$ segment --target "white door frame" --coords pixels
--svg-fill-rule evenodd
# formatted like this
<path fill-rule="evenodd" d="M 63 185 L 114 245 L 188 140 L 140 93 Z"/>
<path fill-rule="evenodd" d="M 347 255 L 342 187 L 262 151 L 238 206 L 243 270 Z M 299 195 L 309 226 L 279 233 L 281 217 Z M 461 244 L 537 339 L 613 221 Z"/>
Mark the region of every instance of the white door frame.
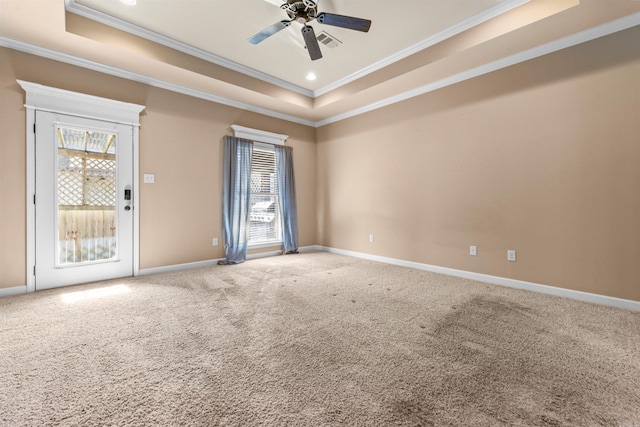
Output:
<path fill-rule="evenodd" d="M 53 112 L 128 125 L 133 127 L 133 207 L 133 276 L 139 275 L 139 131 L 140 124 L 139 117 L 145 106 L 118 101 L 45 86 L 35 83 L 16 80 L 26 93 L 26 178 L 26 289 L 28 293 L 35 291 L 35 246 L 36 242 L 35 227 L 35 123 L 36 110 Z"/>

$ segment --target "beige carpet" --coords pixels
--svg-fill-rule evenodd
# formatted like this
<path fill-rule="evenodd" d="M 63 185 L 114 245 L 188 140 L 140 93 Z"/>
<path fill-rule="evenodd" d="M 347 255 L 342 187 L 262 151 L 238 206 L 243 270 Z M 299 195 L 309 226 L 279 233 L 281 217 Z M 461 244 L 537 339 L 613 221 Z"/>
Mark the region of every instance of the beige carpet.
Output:
<path fill-rule="evenodd" d="M 235 266 L 224 266 L 80 286 L 0 299 L 0 426 L 141 426 L 146 425 L 313 426 L 336 425 L 360 426 L 503 425 L 549 426 L 640 426 L 640 314 L 326 253 L 318 253 L 259 259 Z M 128 292 L 100 296 L 103 289 Z"/>

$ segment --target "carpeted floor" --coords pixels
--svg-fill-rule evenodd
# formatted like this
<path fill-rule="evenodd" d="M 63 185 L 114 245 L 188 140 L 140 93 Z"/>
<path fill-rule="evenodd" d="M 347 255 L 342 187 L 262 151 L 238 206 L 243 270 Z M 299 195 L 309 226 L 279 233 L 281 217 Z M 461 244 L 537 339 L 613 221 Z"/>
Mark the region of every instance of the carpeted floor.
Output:
<path fill-rule="evenodd" d="M 525 425 L 530 426 L 640 426 L 640 313 L 626 311 L 326 253 L 313 253 L 253 260 L 237 266 L 225 266 L 84 285 L 0 299 L 0 424 L 4 426 L 156 426 L 254 426 L 406 426 L 456 425 L 471 426 Z"/>

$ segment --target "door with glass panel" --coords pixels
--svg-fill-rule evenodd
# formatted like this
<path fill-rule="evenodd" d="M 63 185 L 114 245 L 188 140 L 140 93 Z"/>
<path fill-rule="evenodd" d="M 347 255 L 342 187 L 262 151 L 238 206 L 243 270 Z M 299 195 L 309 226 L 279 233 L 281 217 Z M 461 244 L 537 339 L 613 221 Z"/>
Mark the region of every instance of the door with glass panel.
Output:
<path fill-rule="evenodd" d="M 36 111 L 36 163 L 35 194 L 36 250 L 35 282 L 37 290 L 133 275 L 133 126 L 53 113 Z"/>

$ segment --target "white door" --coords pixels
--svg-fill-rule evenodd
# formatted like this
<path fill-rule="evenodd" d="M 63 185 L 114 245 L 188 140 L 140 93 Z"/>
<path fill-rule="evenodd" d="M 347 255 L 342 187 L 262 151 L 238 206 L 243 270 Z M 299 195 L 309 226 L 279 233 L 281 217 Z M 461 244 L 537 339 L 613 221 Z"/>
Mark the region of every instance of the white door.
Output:
<path fill-rule="evenodd" d="M 35 152 L 35 289 L 40 290 L 61 286 L 133 275 L 133 141 L 133 126 L 48 112 L 36 111 Z"/>

